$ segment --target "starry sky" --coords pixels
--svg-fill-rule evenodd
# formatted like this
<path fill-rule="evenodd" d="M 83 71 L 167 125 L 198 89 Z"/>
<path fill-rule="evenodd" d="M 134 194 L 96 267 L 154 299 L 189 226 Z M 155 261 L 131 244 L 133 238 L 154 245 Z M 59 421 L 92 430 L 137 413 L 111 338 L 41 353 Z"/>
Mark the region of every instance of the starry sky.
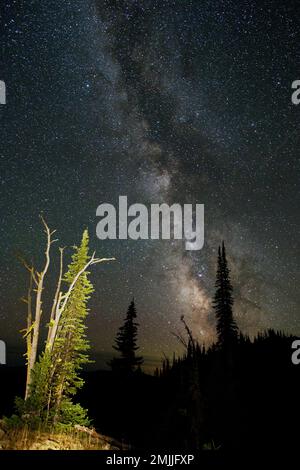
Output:
<path fill-rule="evenodd" d="M 14 363 L 22 351 L 22 340 L 18 331 L 25 325 L 25 308 L 19 299 L 26 292 L 27 278 L 15 255 L 24 252 L 40 268 L 43 257 L 43 234 L 39 219 L 41 212 L 51 227 L 56 229 L 60 246 L 77 244 L 85 227 L 89 229 L 92 249 L 100 256 L 116 256 L 117 262 L 94 267 L 91 278 L 96 290 L 90 305 L 89 336 L 96 365 L 102 367 L 111 351 L 115 334 L 122 321 L 130 300 L 134 295 L 140 324 L 139 344 L 149 366 L 181 347 L 172 332 L 181 330 L 180 317 L 183 313 L 195 336 L 208 345 L 215 339 L 214 315 L 211 307 L 218 245 L 225 239 L 233 281 L 235 302 L 234 311 L 239 327 L 250 335 L 267 328 L 281 329 L 300 335 L 298 258 L 299 254 L 299 108 L 291 103 L 291 83 L 300 78 L 299 36 L 300 27 L 296 0 L 280 4 L 272 0 L 236 1 L 226 0 L 117 0 L 28 1 L 6 0 L 1 3 L 1 56 L 0 79 L 6 82 L 7 104 L 0 107 L 1 131 L 0 149 L 1 223 L 0 245 L 1 267 L 0 337 L 7 342 L 9 360 Z M 96 207 L 104 201 L 117 205 L 119 195 L 127 195 L 129 203 L 205 203 L 205 244 L 201 251 L 186 251 L 181 241 L 131 240 L 99 240 L 96 236 Z M 58 247 L 54 244 L 45 300 L 45 317 L 57 273 Z"/>

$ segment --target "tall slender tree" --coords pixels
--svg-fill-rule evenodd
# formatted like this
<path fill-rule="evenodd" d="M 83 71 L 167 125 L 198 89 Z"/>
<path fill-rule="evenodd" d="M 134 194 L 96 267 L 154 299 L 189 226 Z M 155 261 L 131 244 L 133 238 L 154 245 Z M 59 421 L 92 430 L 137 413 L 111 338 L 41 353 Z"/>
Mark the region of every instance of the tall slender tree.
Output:
<path fill-rule="evenodd" d="M 139 348 L 137 345 L 137 332 L 139 324 L 135 320 L 137 316 L 134 300 L 132 300 L 128 308 L 124 323 L 120 328 L 116 336 L 114 349 L 120 353 L 120 357 L 113 358 L 110 364 L 113 370 L 129 374 L 137 370 L 143 362 L 143 358 L 140 356 L 136 356 L 136 352 Z"/>
<path fill-rule="evenodd" d="M 75 394 L 78 388 L 82 387 L 83 381 L 78 374 L 83 364 L 89 362 L 87 354 L 89 347 L 85 332 L 86 329 L 85 322 L 88 312 L 87 302 L 94 289 L 89 279 L 89 273 L 86 269 L 80 276 L 72 291 L 67 304 L 61 316 L 51 354 L 53 366 L 52 377 L 53 408 L 55 409 L 55 421 L 59 418 L 60 409 L 62 405 L 62 401 Z M 89 252 L 89 238 L 87 230 L 84 230 L 80 247 L 74 247 L 75 251 L 72 257 L 72 261 L 63 280 L 70 287 L 75 277 L 86 265 L 90 259 Z"/>
<path fill-rule="evenodd" d="M 224 242 L 223 242 L 221 247 L 219 247 L 218 254 L 218 264 L 216 278 L 216 291 L 214 296 L 213 305 L 215 312 L 216 312 L 218 345 L 221 347 L 226 347 L 231 345 L 236 342 L 238 335 L 238 328 L 233 316 L 233 300 L 232 291 L 233 291 L 230 278 L 230 271 L 228 267 Z"/>

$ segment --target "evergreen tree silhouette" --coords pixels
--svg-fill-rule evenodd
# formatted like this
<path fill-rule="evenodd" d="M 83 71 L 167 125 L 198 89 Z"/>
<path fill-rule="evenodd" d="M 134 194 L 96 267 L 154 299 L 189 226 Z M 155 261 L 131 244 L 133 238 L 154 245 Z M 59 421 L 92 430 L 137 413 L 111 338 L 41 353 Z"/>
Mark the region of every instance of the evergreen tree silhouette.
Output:
<path fill-rule="evenodd" d="M 224 242 L 222 242 L 222 248 L 219 246 L 218 255 L 218 263 L 215 287 L 216 285 L 216 291 L 214 296 L 213 305 L 216 315 L 217 323 L 216 330 L 217 328 L 218 346 L 223 348 L 231 345 L 237 341 L 238 337 L 238 328 L 234 319 L 232 310 L 233 304 L 232 287 L 230 277 L 230 271 L 227 264 L 226 254 Z"/>
<path fill-rule="evenodd" d="M 139 348 L 137 345 L 137 331 L 139 324 L 135 320 L 137 316 L 134 300 L 132 300 L 128 308 L 124 323 L 120 328 L 116 336 L 114 349 L 119 352 L 121 357 L 113 358 L 110 364 L 113 370 L 129 374 L 140 369 L 140 365 L 144 362 L 142 356 L 136 356 L 136 352 Z"/>

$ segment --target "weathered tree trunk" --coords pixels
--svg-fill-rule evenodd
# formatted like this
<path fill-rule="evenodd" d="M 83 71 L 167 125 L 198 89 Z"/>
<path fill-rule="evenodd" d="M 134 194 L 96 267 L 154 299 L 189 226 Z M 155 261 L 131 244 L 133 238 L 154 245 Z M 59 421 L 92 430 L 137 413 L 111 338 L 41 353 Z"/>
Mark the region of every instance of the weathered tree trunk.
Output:
<path fill-rule="evenodd" d="M 44 279 L 49 267 L 50 261 L 50 250 L 51 244 L 56 240 L 50 240 L 55 230 L 51 232 L 48 226 L 42 217 L 42 222 L 45 228 L 47 239 L 45 254 L 46 259 L 45 264 L 43 269 L 40 273 L 36 271 L 36 293 L 35 314 L 32 331 L 32 337 L 30 349 L 30 356 L 28 362 L 27 376 L 26 387 L 25 399 L 29 398 L 30 392 L 30 387 L 32 380 L 32 371 L 34 367 L 36 361 L 40 328 L 40 324 L 42 313 L 42 295 L 44 287 Z"/>
<path fill-rule="evenodd" d="M 50 340 L 51 337 L 52 339 L 52 331 L 55 324 L 55 317 L 57 309 L 58 304 L 60 301 L 60 291 L 62 279 L 63 271 L 63 254 L 64 248 L 59 248 L 60 252 L 60 268 L 56 291 L 55 294 L 52 307 L 50 319 L 48 330 L 47 341 L 47 347 L 48 347 Z"/>

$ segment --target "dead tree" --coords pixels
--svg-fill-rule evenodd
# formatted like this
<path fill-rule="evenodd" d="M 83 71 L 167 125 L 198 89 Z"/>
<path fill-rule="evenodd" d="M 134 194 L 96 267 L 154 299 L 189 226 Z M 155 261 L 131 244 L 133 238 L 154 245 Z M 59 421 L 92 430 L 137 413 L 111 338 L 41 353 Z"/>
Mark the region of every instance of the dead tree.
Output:
<path fill-rule="evenodd" d="M 27 299 L 28 310 L 27 313 L 27 328 L 25 334 L 27 345 L 27 373 L 26 386 L 25 399 L 27 399 L 30 393 L 30 387 L 32 379 L 32 371 L 36 362 L 41 320 L 42 312 L 42 296 L 44 288 L 44 280 L 50 264 L 50 250 L 51 246 L 56 240 L 51 239 L 56 230 L 50 231 L 48 226 L 43 217 L 41 218 L 46 236 L 45 263 L 41 272 L 37 271 L 34 267 L 29 265 L 25 260 L 22 260 L 23 264 L 30 274 L 30 284 Z M 32 293 L 33 289 L 36 295 L 35 302 L 34 315 L 32 315 Z"/>

